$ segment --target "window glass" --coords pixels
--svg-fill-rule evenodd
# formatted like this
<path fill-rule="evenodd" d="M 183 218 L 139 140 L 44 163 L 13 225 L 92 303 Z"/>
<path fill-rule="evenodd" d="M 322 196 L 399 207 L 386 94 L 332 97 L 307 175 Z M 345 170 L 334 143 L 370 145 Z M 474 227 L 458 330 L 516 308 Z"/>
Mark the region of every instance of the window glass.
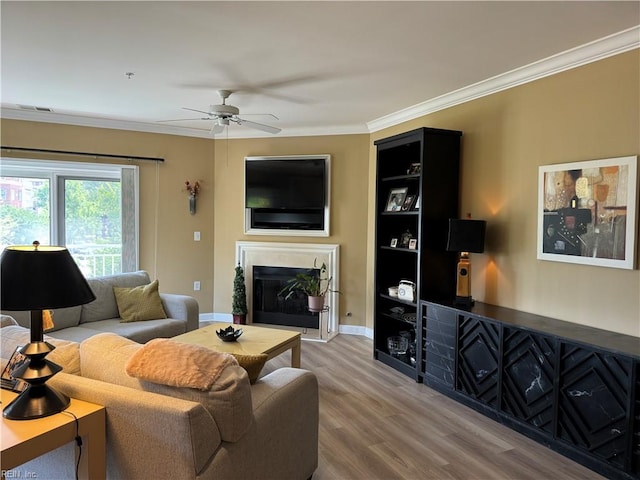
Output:
<path fill-rule="evenodd" d="M 3 249 L 9 245 L 30 245 L 36 240 L 45 245 L 50 244 L 50 232 L 51 228 L 50 217 L 50 182 L 48 178 L 9 177 L 3 175 L 0 179 L 0 189 L 2 193 L 0 199 L 0 240 Z"/>

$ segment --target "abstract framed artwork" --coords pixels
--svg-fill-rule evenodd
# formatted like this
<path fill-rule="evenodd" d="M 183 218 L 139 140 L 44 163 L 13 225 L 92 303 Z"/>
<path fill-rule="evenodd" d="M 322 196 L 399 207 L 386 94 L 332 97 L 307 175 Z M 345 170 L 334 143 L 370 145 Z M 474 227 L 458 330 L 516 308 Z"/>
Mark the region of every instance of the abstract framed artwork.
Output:
<path fill-rule="evenodd" d="M 622 157 L 544 166 L 539 167 L 538 204 L 537 258 L 543 260 L 629 269 L 635 269 L 635 244 L 638 200 L 637 185 L 637 156 Z"/>

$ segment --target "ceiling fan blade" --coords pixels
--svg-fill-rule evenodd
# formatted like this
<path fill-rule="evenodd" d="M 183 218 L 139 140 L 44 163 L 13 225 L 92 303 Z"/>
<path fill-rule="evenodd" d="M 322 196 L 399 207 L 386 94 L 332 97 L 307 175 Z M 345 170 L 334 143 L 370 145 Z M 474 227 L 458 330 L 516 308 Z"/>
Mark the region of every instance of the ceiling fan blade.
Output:
<path fill-rule="evenodd" d="M 183 118 L 179 119 L 159 120 L 155 122 L 157 123 L 173 122 L 178 121 L 184 121 L 203 120 L 211 120 L 211 118 L 209 117 L 205 118 L 201 117 L 196 117 L 198 118 Z"/>
<path fill-rule="evenodd" d="M 246 116 L 270 116 L 275 119 L 278 120 L 280 119 L 276 115 L 269 113 L 244 113 L 241 115 Z"/>
<path fill-rule="evenodd" d="M 211 116 L 213 115 L 210 112 L 194 109 L 186 107 L 182 107 L 182 109 L 190 111 L 192 111 L 205 114 Z"/>
<path fill-rule="evenodd" d="M 249 127 L 269 133 L 276 134 L 282 131 L 280 128 L 275 127 L 246 120 L 236 117 L 234 120 L 240 125 L 248 126 Z"/>

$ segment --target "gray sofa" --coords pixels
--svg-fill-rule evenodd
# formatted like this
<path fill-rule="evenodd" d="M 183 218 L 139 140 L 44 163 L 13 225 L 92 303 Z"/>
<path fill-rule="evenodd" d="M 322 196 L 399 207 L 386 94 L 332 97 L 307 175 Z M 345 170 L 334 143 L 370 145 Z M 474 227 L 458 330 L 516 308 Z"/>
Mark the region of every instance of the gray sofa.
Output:
<path fill-rule="evenodd" d="M 145 343 L 154 338 L 168 338 L 199 328 L 199 305 L 193 297 L 183 295 L 160 293 L 163 306 L 168 318 L 126 323 L 121 323 L 113 287 L 135 287 L 151 283 L 147 271 L 137 271 L 87 279 L 89 285 L 96 296 L 96 300 L 85 305 L 54 310 L 53 317 L 55 327 L 45 333 L 53 337 L 76 342 L 80 342 L 98 333 L 111 332 L 140 343 Z M 30 312 L 1 311 L 5 314 L 12 316 L 21 326 L 30 327 Z"/>

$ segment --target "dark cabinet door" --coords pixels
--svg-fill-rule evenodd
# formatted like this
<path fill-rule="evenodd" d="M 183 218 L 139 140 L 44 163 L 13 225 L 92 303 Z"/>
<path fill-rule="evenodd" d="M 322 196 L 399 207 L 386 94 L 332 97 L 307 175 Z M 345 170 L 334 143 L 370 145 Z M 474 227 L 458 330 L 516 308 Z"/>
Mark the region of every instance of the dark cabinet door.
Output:
<path fill-rule="evenodd" d="M 455 363 L 456 331 L 457 327 L 456 320 L 456 315 L 454 311 L 429 304 L 424 304 L 423 311 L 423 320 L 425 327 L 423 331 L 423 343 L 421 368 L 423 373 L 431 380 L 436 381 L 449 388 L 453 389 L 455 384 Z"/>
<path fill-rule="evenodd" d="M 502 411 L 507 413 L 553 435 L 554 407 L 554 377 L 556 357 L 556 340 L 551 337 L 517 328 L 505 327 L 503 335 L 502 400 Z"/>
<path fill-rule="evenodd" d="M 630 412 L 630 405 L 632 363 L 630 359 L 569 343 L 562 343 L 559 370 L 559 391 L 557 437 L 611 464 L 623 468 L 629 442 L 627 441 L 632 424 Z"/>
<path fill-rule="evenodd" d="M 498 406 L 498 383 L 500 364 L 500 327 L 498 323 L 467 315 L 460 311 L 458 328 L 457 383 L 457 389 L 471 397 L 495 408 Z"/>

